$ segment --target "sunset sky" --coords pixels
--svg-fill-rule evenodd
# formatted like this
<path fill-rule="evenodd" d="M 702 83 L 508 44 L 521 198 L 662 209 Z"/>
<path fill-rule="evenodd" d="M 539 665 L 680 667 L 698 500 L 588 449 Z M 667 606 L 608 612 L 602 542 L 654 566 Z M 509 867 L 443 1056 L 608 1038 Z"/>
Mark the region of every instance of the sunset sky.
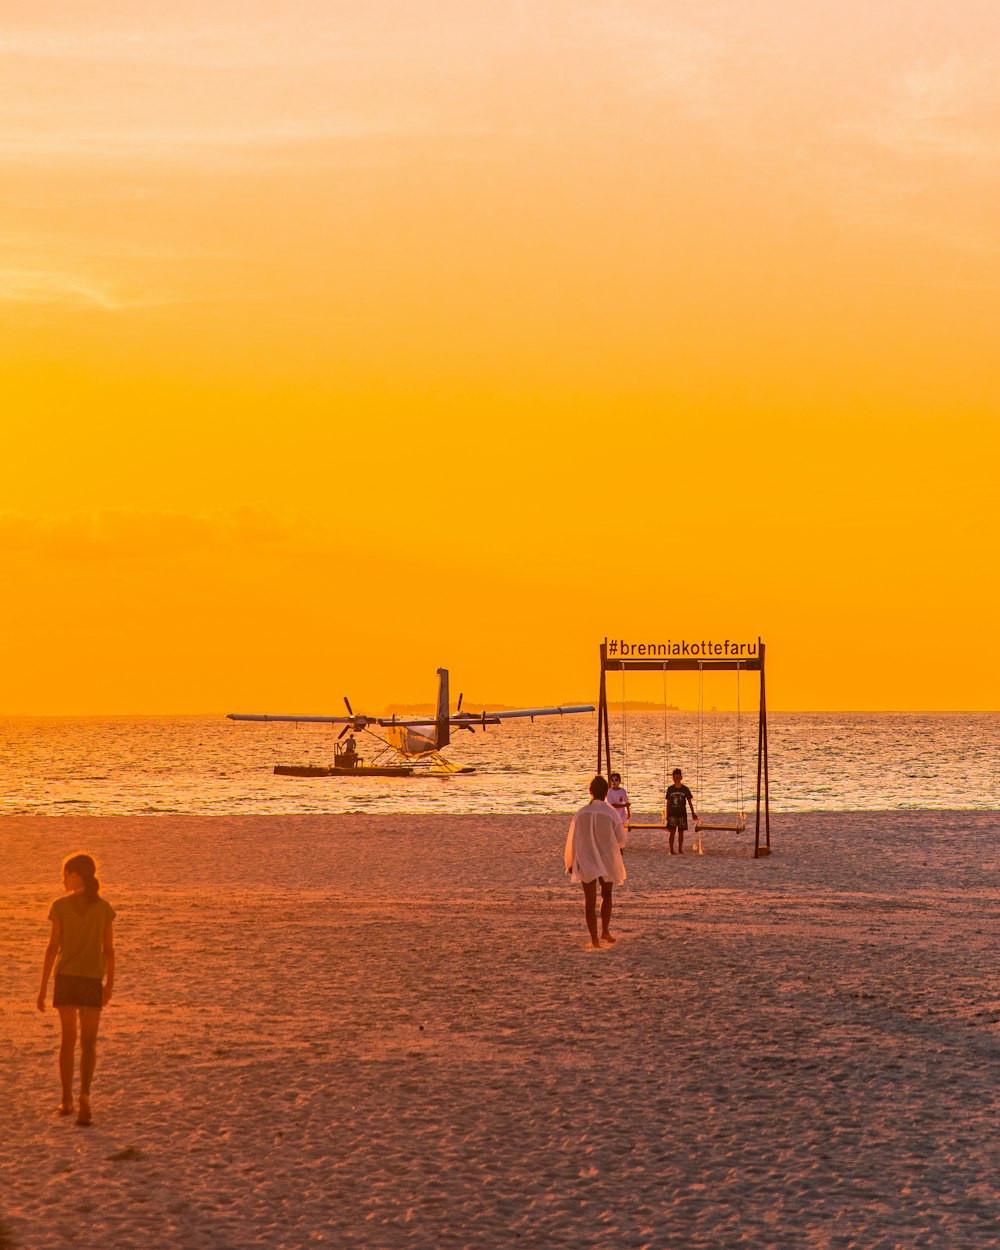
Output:
<path fill-rule="evenodd" d="M 601 639 L 764 638 L 769 647 L 769 701 L 779 709 L 997 709 L 1000 242 L 1000 36 L 994 0 L 722 0 L 314 2 L 8 0 L 0 43 L 0 358 L 3 373 L 0 544 L 6 642 L 0 713 L 52 714 L 259 711 L 338 712 L 343 692 L 365 708 L 433 696 L 435 666 L 450 666 L 455 690 L 506 703 L 594 699 Z M 634 698 L 657 697 L 637 679 Z"/>

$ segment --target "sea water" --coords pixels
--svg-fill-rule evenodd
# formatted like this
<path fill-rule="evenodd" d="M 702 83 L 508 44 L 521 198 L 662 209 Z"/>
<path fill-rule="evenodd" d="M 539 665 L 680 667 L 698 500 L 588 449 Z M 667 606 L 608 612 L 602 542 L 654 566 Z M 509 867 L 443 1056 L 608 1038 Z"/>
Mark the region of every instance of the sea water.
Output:
<path fill-rule="evenodd" d="M 336 730 L 316 725 L 234 723 L 222 717 L 122 718 L 15 718 L 0 720 L 0 814 L 109 815 L 185 813 L 226 815 L 336 812 L 549 813 L 571 811 L 582 801 L 597 761 L 597 714 L 512 722 L 475 733 L 457 731 L 446 755 L 477 770 L 448 778 L 292 778 L 273 775 L 274 764 L 330 763 Z M 929 809 L 990 809 L 999 805 L 1000 714 L 776 713 L 769 716 L 769 770 L 771 811 Z M 726 815 L 753 805 L 757 781 L 757 718 L 717 712 L 700 719 L 693 713 L 631 713 L 625 718 L 611 713 L 612 763 L 623 774 L 636 814 L 657 812 L 672 768 L 681 766 L 701 811 Z M 380 748 L 372 736 L 360 735 L 360 752 L 369 761 Z"/>

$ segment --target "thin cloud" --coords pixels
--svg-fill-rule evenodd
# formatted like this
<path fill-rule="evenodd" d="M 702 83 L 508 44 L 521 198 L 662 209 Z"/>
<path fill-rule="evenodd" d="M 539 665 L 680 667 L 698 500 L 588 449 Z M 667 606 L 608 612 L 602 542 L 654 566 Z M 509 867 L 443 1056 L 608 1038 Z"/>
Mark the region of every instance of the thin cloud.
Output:
<path fill-rule="evenodd" d="M 0 158 L 8 163 L 127 162 L 132 166 L 161 164 L 164 160 L 196 164 L 208 161 L 217 169 L 220 159 L 236 166 L 252 166 L 292 157 L 300 153 L 335 148 L 339 157 L 353 148 L 370 160 L 371 149 L 358 147 L 363 141 L 396 141 L 428 135 L 466 139 L 483 136 L 483 128 L 442 123 L 431 116 L 400 115 L 379 117 L 351 115 L 321 119 L 295 119 L 242 126 L 140 127 L 116 129 L 56 129 L 33 132 L 0 132 Z"/>
<path fill-rule="evenodd" d="M 25 266 L 0 269 L 0 306 L 62 306 L 66 308 L 110 313 L 188 304 L 216 303 L 222 296 L 186 294 L 166 291 L 153 292 L 147 288 L 138 294 L 127 294 L 120 289 L 93 277 L 69 270 Z M 156 252 L 151 249 L 148 255 L 155 256 Z"/>
<path fill-rule="evenodd" d="M 483 33 L 474 10 L 465 24 L 453 20 L 434 26 L 422 8 L 396 14 L 391 24 L 359 11 L 356 15 L 290 12 L 282 19 L 252 21 L 243 14 L 233 22 L 171 24 L 72 29 L 34 26 L 6 30 L 0 36 L 0 56 L 55 63 L 73 62 L 133 66 L 137 63 L 190 69 L 307 68 L 328 65 L 412 63 L 450 57 L 474 46 Z M 486 43 L 494 48 L 517 31 L 507 14 L 499 13 L 488 25 Z"/>
<path fill-rule="evenodd" d="M 890 84 L 887 95 L 867 118 L 846 123 L 841 128 L 842 135 L 886 150 L 906 159 L 944 159 L 968 162 L 994 162 L 1000 154 L 1000 97 L 995 64 L 976 65 L 954 53 L 934 64 L 917 64 L 898 74 Z"/>
<path fill-rule="evenodd" d="M 690 111 L 706 117 L 715 117 L 724 111 L 724 68 L 731 51 L 732 41 L 720 32 L 663 14 L 652 16 L 615 8 L 607 9 L 600 8 L 591 13 L 591 20 L 600 32 L 601 40 L 629 53 L 635 70 L 631 88 L 648 93 L 665 93 L 675 96 Z"/>
<path fill-rule="evenodd" d="M 993 63 L 954 53 L 937 61 L 917 61 L 889 76 L 864 116 L 843 121 L 835 127 L 836 157 L 827 180 L 832 214 L 850 226 L 873 226 L 924 245 L 996 260 L 1000 249 L 986 206 L 996 202 L 1000 187 L 996 163 L 1000 153 L 1000 89 Z"/>
<path fill-rule="evenodd" d="M 59 65 L 73 63 L 132 67 L 137 64 L 193 70 L 204 69 L 223 70 L 291 66 L 298 68 L 360 60 L 376 55 L 382 60 L 415 56 L 413 44 L 399 39 L 390 43 L 383 37 L 378 44 L 347 37 L 330 24 L 314 24 L 312 31 L 292 20 L 283 22 L 202 26 L 121 28 L 103 30 L 34 28 L 5 32 L 0 38 L 0 56 Z"/>
<path fill-rule="evenodd" d="M 83 163 L 116 159 L 132 163 L 225 161 L 231 165 L 273 163 L 310 148 L 309 159 L 324 159 L 323 145 L 337 162 L 388 141 L 420 137 L 475 139 L 511 126 L 489 112 L 489 86 L 522 66 L 524 49 L 544 49 L 551 59 L 564 54 L 571 30 L 551 30 L 528 13 L 490 12 L 448 4 L 437 14 L 430 7 L 390 6 L 391 13 L 340 6 L 331 12 L 313 7 L 264 20 L 249 14 L 235 21 L 167 16 L 162 26 L 9 29 L 0 38 L 7 69 L 0 97 L 11 120 L 0 132 L 0 158 L 10 163 Z"/>
<path fill-rule="evenodd" d="M 74 273 L 39 269 L 15 268 L 0 270 L 0 302 L 18 304 L 67 304 L 111 311 L 133 306 L 135 302 L 122 299 L 107 287 Z"/>
<path fill-rule="evenodd" d="M 606 36 L 608 49 L 629 71 L 628 91 L 659 95 L 674 126 L 689 118 L 705 126 L 720 149 L 728 148 L 772 177 L 776 171 L 793 194 L 811 202 L 838 224 L 916 239 L 927 245 L 991 256 L 997 253 L 996 233 L 985 224 L 983 206 L 998 190 L 997 159 L 1000 154 L 1000 79 L 995 58 L 983 42 L 934 58 L 912 46 L 888 45 L 868 10 L 831 16 L 822 60 L 814 56 L 819 32 L 811 21 L 776 23 L 766 5 L 748 3 L 740 7 L 710 3 L 685 16 L 644 5 L 623 3 L 594 5 L 590 16 Z M 963 191 L 960 195 L 941 195 L 941 188 Z M 876 43 L 865 40 L 868 23 Z"/>
<path fill-rule="evenodd" d="M 42 518 L 14 512 L 0 513 L 0 553 L 9 558 L 17 556 L 72 561 L 105 561 L 113 559 L 145 559 L 151 556 L 187 554 L 210 549 L 270 545 L 285 541 L 290 534 L 285 524 L 263 507 L 245 506 L 210 515 L 203 515 L 131 510 L 104 510 L 52 518 Z"/>
<path fill-rule="evenodd" d="M 138 62 L 170 66 L 237 67 L 246 63 L 248 51 L 255 50 L 254 61 L 259 64 L 274 61 L 273 42 L 260 37 L 262 32 L 240 27 L 217 26 L 197 28 L 135 28 L 72 30 L 39 28 L 6 31 L 0 38 L 0 54 L 7 58 L 59 63 L 73 62 L 134 65 Z"/>

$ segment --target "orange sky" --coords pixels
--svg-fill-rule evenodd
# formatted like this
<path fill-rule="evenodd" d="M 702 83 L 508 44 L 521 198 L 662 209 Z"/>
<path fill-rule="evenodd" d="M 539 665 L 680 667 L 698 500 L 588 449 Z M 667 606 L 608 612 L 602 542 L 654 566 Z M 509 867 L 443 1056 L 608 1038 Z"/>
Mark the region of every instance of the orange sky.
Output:
<path fill-rule="evenodd" d="M 508 703 L 594 698 L 599 640 L 764 636 L 770 647 L 769 699 L 776 708 L 999 708 L 997 546 L 1000 47 L 993 3 L 732 0 L 515 3 L 178 3 L 8 4 L 0 76 L 0 365 L 3 371 L 0 549 L 7 659 L 0 712 L 337 711 L 342 692 L 366 707 L 432 696 L 436 665 L 450 665 L 457 687 Z"/>

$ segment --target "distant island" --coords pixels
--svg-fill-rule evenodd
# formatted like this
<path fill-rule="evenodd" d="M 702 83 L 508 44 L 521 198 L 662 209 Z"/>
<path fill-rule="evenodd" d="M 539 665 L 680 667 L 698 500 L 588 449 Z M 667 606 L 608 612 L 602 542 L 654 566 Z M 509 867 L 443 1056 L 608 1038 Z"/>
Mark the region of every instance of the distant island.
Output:
<path fill-rule="evenodd" d="M 429 701 L 419 703 L 393 703 L 386 706 L 385 715 L 419 715 L 434 714 L 437 706 Z M 504 711 L 517 710 L 516 705 L 509 705 L 501 703 L 479 702 L 469 699 L 463 699 L 463 711 L 476 712 L 485 709 L 489 711 Z M 628 700 L 625 705 L 627 711 L 652 712 L 660 712 L 664 710 L 663 704 L 657 702 Z M 609 699 L 609 708 L 621 710 L 622 705 L 620 700 Z M 677 706 L 668 704 L 666 710 L 673 712 L 682 710 Z M 574 702 L 585 703 L 592 701 L 587 699 L 581 699 L 576 701 L 566 701 L 568 705 Z"/>
<path fill-rule="evenodd" d="M 627 711 L 657 712 L 668 711 L 674 712 L 682 710 L 677 705 L 667 704 L 665 710 L 662 702 L 629 700 L 624 704 Z M 608 698 L 609 709 L 622 709 L 622 701 Z"/>

